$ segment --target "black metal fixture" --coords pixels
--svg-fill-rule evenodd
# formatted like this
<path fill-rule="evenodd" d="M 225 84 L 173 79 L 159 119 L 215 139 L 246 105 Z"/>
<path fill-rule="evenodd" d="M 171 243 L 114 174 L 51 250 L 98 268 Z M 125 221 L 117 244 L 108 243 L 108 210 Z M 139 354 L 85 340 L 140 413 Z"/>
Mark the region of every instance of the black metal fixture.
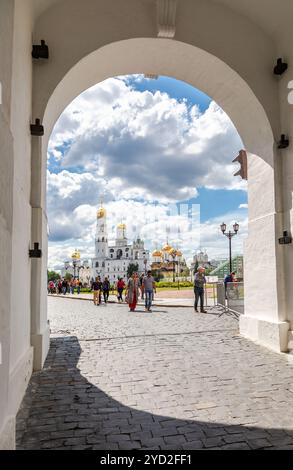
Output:
<path fill-rule="evenodd" d="M 237 234 L 239 230 L 239 224 L 235 222 L 235 223 L 233 226 L 234 233 L 230 231 L 226 233 L 226 229 L 227 227 L 225 223 L 223 222 L 220 227 L 222 232 L 229 240 L 229 265 L 230 273 L 232 273 L 232 258 L 231 241 L 234 236 L 237 235 Z"/>
<path fill-rule="evenodd" d="M 177 255 L 177 251 L 174 249 L 173 249 L 169 252 L 172 258 L 173 262 L 173 283 L 175 283 L 175 265 L 176 267 L 175 259 Z"/>
<path fill-rule="evenodd" d="M 274 68 L 274 74 L 277 75 L 282 75 L 288 68 L 288 64 L 284 62 L 283 62 L 282 58 L 279 58 L 278 57 L 276 66 Z"/>
<path fill-rule="evenodd" d="M 247 154 L 245 150 L 240 150 L 238 156 L 231 162 L 239 162 L 240 164 L 240 169 L 233 175 L 235 176 L 239 176 L 243 179 L 246 180 L 248 179 L 247 160 Z"/>
<path fill-rule="evenodd" d="M 287 233 L 289 232 L 285 231 L 283 233 L 283 237 L 279 238 L 279 244 L 283 245 L 286 244 L 291 244 L 292 242 L 292 237 Z"/>
<path fill-rule="evenodd" d="M 34 243 L 34 249 L 30 249 L 29 252 L 29 257 L 32 258 L 41 258 L 42 256 L 42 251 L 39 247 L 39 243 Z"/>
<path fill-rule="evenodd" d="M 33 45 L 32 56 L 35 59 L 49 59 L 49 49 L 44 40 L 41 40 L 41 45 Z"/>
<path fill-rule="evenodd" d="M 282 133 L 281 138 L 278 144 L 278 149 L 284 149 L 288 148 L 289 144 L 289 137 L 288 139 L 284 133 L 283 135 Z"/>
<path fill-rule="evenodd" d="M 148 261 L 145 255 L 144 254 L 143 260 L 144 266 L 145 274 L 147 274 L 147 263 Z"/>
<path fill-rule="evenodd" d="M 31 135 L 35 136 L 39 136 L 40 137 L 44 135 L 44 128 L 42 124 L 41 123 L 40 119 L 36 119 L 35 122 L 35 124 L 32 124 L 30 125 Z"/>
<path fill-rule="evenodd" d="M 78 261 L 75 259 L 72 260 L 72 261 L 74 273 L 73 274 L 74 279 L 76 279 L 77 275 L 76 277 L 76 270 L 78 267 Z M 78 271 L 78 278 L 79 276 L 79 269 Z"/>

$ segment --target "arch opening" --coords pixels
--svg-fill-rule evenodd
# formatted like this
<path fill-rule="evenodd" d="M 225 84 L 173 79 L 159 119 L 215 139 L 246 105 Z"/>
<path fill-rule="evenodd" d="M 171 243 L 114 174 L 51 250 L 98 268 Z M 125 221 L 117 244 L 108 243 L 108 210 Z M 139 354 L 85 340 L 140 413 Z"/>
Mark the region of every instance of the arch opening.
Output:
<path fill-rule="evenodd" d="M 264 237 L 268 239 L 271 252 L 270 259 L 276 259 L 275 233 L 277 197 L 275 191 L 275 153 L 273 132 L 268 118 L 262 106 L 247 83 L 223 61 L 200 49 L 182 42 L 161 39 L 139 38 L 115 42 L 101 48 L 85 57 L 72 68 L 57 86 L 52 94 L 45 90 L 34 103 L 34 109 L 43 119 L 45 134 L 42 145 L 42 177 L 44 181 L 48 139 L 57 119 L 68 104 L 83 91 L 109 77 L 143 73 L 145 75 L 152 74 L 170 76 L 194 86 L 213 98 L 230 118 L 241 137 L 245 147 L 253 158 L 249 158 L 249 186 L 248 190 L 249 208 L 249 223 L 251 238 L 257 239 L 255 232 L 264 228 Z M 280 318 L 278 300 L 274 302 L 272 315 L 271 309 L 272 290 L 269 281 L 265 292 L 260 296 L 258 306 L 250 291 L 250 301 L 246 302 L 246 312 L 253 317 L 257 317 L 256 324 L 261 317 L 264 321 L 273 316 L 277 322 Z M 268 278 L 264 268 L 258 265 L 247 290 L 256 290 L 256 278 L 261 275 Z M 260 246 L 256 243 L 254 247 L 248 241 L 249 263 L 257 256 Z M 44 208 L 46 197 L 44 184 L 39 198 Z M 270 217 L 275 220 L 267 224 L 265 219 Z"/>

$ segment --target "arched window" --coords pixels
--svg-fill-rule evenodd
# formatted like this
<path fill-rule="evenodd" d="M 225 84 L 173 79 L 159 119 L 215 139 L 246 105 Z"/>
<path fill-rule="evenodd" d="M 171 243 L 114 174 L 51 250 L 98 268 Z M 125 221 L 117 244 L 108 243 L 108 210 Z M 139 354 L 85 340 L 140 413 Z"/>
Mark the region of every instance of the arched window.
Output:
<path fill-rule="evenodd" d="M 96 262 L 96 265 L 95 265 L 97 269 L 99 266 L 99 262 Z"/>
<path fill-rule="evenodd" d="M 117 259 L 121 259 L 121 258 L 123 255 L 123 253 L 121 249 L 117 250 Z"/>
<path fill-rule="evenodd" d="M 102 239 L 102 242 L 106 241 L 105 240 L 104 236 Z"/>
<path fill-rule="evenodd" d="M 105 262 L 103 262 L 102 265 L 103 268 L 105 268 Z"/>

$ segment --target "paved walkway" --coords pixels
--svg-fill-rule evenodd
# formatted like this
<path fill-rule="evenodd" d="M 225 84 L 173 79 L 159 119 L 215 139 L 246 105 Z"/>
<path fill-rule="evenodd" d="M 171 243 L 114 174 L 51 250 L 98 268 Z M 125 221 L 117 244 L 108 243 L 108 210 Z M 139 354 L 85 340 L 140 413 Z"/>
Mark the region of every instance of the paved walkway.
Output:
<path fill-rule="evenodd" d="M 187 307 L 192 307 L 194 304 L 194 294 L 192 290 L 181 291 L 175 290 L 174 292 L 166 291 L 161 291 L 155 294 L 154 305 L 159 305 Z M 68 299 L 92 301 L 93 297 L 93 293 L 83 293 L 79 294 L 69 294 L 63 295 L 49 294 L 49 297 L 56 297 Z M 117 296 L 111 294 L 109 297 L 109 303 L 117 303 Z M 138 305 L 144 305 L 144 301 L 140 297 L 139 300 Z M 209 304 L 213 305 L 215 303 L 213 299 L 209 299 Z"/>
<path fill-rule="evenodd" d="M 153 313 L 146 313 L 141 309 L 133 314 L 123 305 L 96 307 L 91 302 L 49 298 L 49 306 L 52 334 L 50 352 L 43 371 L 33 375 L 17 420 L 17 449 L 176 449 L 252 449 L 293 448 L 293 366 L 286 355 L 278 355 L 240 337 L 236 320 L 226 314 L 219 318 L 216 311 L 205 314 L 195 314 L 191 308 L 155 308 Z"/>

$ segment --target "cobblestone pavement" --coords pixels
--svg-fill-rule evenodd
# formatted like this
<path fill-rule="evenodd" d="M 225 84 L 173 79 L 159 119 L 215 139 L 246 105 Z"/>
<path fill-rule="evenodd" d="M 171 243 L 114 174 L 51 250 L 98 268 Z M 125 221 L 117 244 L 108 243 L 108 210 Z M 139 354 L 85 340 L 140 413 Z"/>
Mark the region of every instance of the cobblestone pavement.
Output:
<path fill-rule="evenodd" d="M 156 293 L 154 303 L 156 305 L 181 306 L 185 307 L 194 305 L 194 294 L 193 290 L 189 291 L 181 291 L 175 290 L 174 292 L 168 291 L 161 291 Z M 65 299 L 86 300 L 92 301 L 93 297 L 93 293 L 81 293 L 80 295 L 76 294 L 66 294 L 66 296 L 53 294 L 48 296 L 55 298 L 57 297 Z M 112 303 L 114 302 L 117 303 L 117 296 L 111 293 L 109 297 L 109 302 Z M 215 301 L 214 298 L 208 298 L 208 305 L 215 305 Z M 144 305 L 144 300 L 139 297 L 139 305 Z M 122 296 L 125 298 L 125 295 Z"/>
<path fill-rule="evenodd" d="M 195 314 L 192 309 L 167 309 L 159 307 L 152 313 L 128 312 L 127 306 L 117 305 L 97 308 L 89 302 L 49 298 L 49 305 L 52 333 L 51 346 L 44 370 L 33 375 L 17 419 L 17 449 L 101 449 L 106 450 L 135 449 L 254 449 L 293 448 L 293 366 L 286 355 L 278 355 L 240 337 L 237 330 L 237 321 L 226 315 L 219 318 L 213 311 L 208 314 Z"/>

